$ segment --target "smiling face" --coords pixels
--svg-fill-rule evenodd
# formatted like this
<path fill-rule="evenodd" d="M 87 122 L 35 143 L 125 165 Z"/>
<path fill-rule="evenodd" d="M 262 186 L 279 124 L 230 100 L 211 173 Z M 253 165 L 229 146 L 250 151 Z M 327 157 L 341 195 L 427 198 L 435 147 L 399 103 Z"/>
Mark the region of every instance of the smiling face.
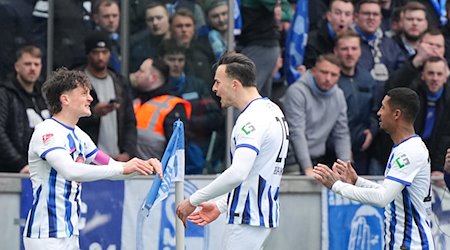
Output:
<path fill-rule="evenodd" d="M 327 21 L 329 22 L 333 29 L 336 33 L 339 33 L 348 29 L 353 22 L 353 12 L 354 10 L 353 5 L 351 2 L 347 2 L 341 1 L 337 0 L 339 1 L 334 1 L 331 6 L 331 8 L 326 14 Z"/>
<path fill-rule="evenodd" d="M 424 66 L 422 73 L 422 79 L 425 83 L 428 89 L 431 93 L 436 93 L 440 90 L 447 80 L 448 74 L 448 69 L 446 63 L 443 61 L 438 61 L 436 62 L 427 62 Z"/>
<path fill-rule="evenodd" d="M 87 117 L 91 115 L 90 105 L 93 99 L 90 93 L 90 89 L 87 87 L 79 84 L 76 88 L 66 92 L 61 95 L 62 100 L 63 99 L 62 103 L 66 106 L 69 111 L 68 113 L 72 114 L 78 118 L 83 117 Z"/>

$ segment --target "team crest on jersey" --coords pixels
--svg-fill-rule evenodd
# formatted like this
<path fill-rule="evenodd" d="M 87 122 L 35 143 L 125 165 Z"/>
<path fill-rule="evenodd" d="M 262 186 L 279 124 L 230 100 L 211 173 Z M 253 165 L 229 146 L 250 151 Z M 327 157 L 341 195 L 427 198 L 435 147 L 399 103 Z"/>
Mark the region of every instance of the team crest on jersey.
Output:
<path fill-rule="evenodd" d="M 47 134 L 46 134 L 42 136 L 42 140 L 44 144 L 45 143 L 49 140 L 55 135 L 51 133 Z"/>
<path fill-rule="evenodd" d="M 248 135 L 252 132 L 256 130 L 254 126 L 249 122 L 245 124 L 241 129 L 246 135 Z"/>
<path fill-rule="evenodd" d="M 407 154 L 403 154 L 401 155 L 397 158 L 394 161 L 397 166 L 401 169 L 405 167 L 410 164 L 410 162 L 407 156 L 405 155 Z"/>

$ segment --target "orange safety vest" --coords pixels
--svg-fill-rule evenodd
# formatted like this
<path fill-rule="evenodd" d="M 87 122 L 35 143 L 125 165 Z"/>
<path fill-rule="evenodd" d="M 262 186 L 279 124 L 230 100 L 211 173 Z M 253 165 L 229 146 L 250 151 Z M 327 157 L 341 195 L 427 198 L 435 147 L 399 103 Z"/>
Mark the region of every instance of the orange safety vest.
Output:
<path fill-rule="evenodd" d="M 166 117 L 173 109 L 177 104 L 183 104 L 185 108 L 188 120 L 191 116 L 191 104 L 187 101 L 181 98 L 175 96 L 167 95 L 162 95 L 151 99 L 146 102 L 142 104 L 140 99 L 135 99 L 133 103 L 134 110 L 138 129 L 150 130 L 160 135 L 164 136 L 164 121 Z"/>

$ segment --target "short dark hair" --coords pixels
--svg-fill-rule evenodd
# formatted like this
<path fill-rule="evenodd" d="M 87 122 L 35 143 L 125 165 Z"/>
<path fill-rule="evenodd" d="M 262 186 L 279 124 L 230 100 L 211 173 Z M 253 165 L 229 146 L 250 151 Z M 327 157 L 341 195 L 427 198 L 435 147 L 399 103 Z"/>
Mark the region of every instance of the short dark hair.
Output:
<path fill-rule="evenodd" d="M 100 10 L 100 7 L 103 5 L 108 6 L 112 6 L 110 5 L 116 4 L 119 8 L 120 9 L 119 3 L 115 0 L 98 0 L 94 1 L 94 2 L 92 14 L 98 14 Z"/>
<path fill-rule="evenodd" d="M 342 63 L 340 59 L 335 55 L 331 53 L 326 53 L 328 54 L 323 54 L 318 57 L 315 64 L 316 66 L 319 63 L 323 61 L 327 61 L 339 67 L 340 68 L 342 68 Z"/>
<path fill-rule="evenodd" d="M 355 13 L 359 13 L 360 9 L 363 4 L 376 4 L 380 6 L 380 10 L 381 9 L 381 5 L 379 0 L 362 0 L 358 2 L 355 7 Z"/>
<path fill-rule="evenodd" d="M 433 56 L 428 58 L 424 61 L 423 65 L 423 69 L 425 69 L 426 64 L 431 63 L 442 62 L 440 61 L 444 62 L 444 63 L 448 68 L 448 65 L 446 59 L 443 58 L 438 56 Z"/>
<path fill-rule="evenodd" d="M 390 97 L 389 102 L 391 109 L 400 109 L 405 118 L 405 120 L 411 123 L 414 123 L 420 107 L 420 101 L 418 96 L 416 92 L 409 88 L 405 87 L 401 87 L 397 88 L 394 88 L 388 91 L 386 95 Z"/>
<path fill-rule="evenodd" d="M 24 54 L 29 54 L 34 57 L 38 58 L 42 58 L 42 52 L 38 47 L 31 45 L 25 45 L 27 46 L 20 47 L 16 52 L 16 63 L 23 55 Z"/>
<path fill-rule="evenodd" d="M 72 90 L 79 86 L 83 86 L 91 89 L 92 87 L 90 82 L 88 78 L 85 73 L 81 71 L 69 70 L 64 67 L 62 67 L 53 72 L 44 83 L 42 89 L 44 95 L 47 101 L 49 108 L 50 114 L 53 115 L 58 113 L 62 110 L 62 106 L 60 101 L 60 97 L 64 92 Z"/>
<path fill-rule="evenodd" d="M 414 11 L 421 10 L 425 12 L 426 14 L 426 8 L 422 3 L 415 1 L 409 1 L 411 2 L 407 2 L 402 8 L 403 13 L 404 12 L 409 11 Z"/>
<path fill-rule="evenodd" d="M 193 20 L 194 26 L 196 25 L 194 14 L 189 9 L 182 7 L 178 9 L 177 9 L 175 13 L 170 17 L 170 23 L 172 24 L 173 19 L 178 16 L 185 17 L 187 17 Z"/>
<path fill-rule="evenodd" d="M 146 5 L 145 10 L 146 12 L 148 9 L 152 9 L 156 7 L 162 7 L 165 11 L 168 17 L 170 16 L 170 15 L 165 4 L 160 1 L 152 1 Z"/>
<path fill-rule="evenodd" d="M 170 73 L 170 69 L 166 62 L 159 58 L 155 58 L 157 59 L 153 59 L 153 62 L 152 67 L 156 69 L 160 72 L 160 74 L 163 79 L 162 79 L 164 83 L 169 79 Z"/>
<path fill-rule="evenodd" d="M 222 65 L 226 65 L 225 73 L 226 73 L 228 77 L 239 80 L 244 87 L 256 87 L 256 67 L 253 61 L 246 56 L 240 53 L 232 52 L 227 52 L 218 60 L 217 66 Z"/>
<path fill-rule="evenodd" d="M 175 39 L 170 39 L 161 43 L 158 47 L 158 56 L 162 58 L 162 57 L 166 55 L 181 54 L 185 55 L 186 53 L 187 48 Z"/>

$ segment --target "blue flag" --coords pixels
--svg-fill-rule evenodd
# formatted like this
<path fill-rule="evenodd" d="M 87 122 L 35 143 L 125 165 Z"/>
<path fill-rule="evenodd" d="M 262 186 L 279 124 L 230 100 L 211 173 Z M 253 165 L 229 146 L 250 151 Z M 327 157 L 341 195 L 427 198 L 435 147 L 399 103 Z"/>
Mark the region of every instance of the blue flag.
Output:
<path fill-rule="evenodd" d="M 234 0 L 234 11 L 233 9 L 234 17 L 234 32 L 233 32 L 235 36 L 240 35 L 242 30 L 242 19 L 240 11 L 240 0 Z"/>
<path fill-rule="evenodd" d="M 295 69 L 299 66 L 303 64 L 305 49 L 307 41 L 307 36 L 309 24 L 308 15 L 308 0 L 298 0 L 294 17 L 287 35 L 286 43 L 285 58 L 285 66 L 286 76 L 288 84 L 292 84 L 294 82 L 300 77 L 300 73 Z"/>
<path fill-rule="evenodd" d="M 168 197 L 170 190 L 171 182 L 179 182 L 184 180 L 185 164 L 185 153 L 184 130 L 183 122 L 179 120 L 174 122 L 174 127 L 172 135 L 168 143 L 162 158 L 163 179 L 156 177 L 154 179 L 151 187 L 144 201 L 138 214 L 136 237 L 136 243 L 137 249 L 143 249 L 142 234 L 143 223 L 146 217 L 148 217 L 152 207 Z"/>

